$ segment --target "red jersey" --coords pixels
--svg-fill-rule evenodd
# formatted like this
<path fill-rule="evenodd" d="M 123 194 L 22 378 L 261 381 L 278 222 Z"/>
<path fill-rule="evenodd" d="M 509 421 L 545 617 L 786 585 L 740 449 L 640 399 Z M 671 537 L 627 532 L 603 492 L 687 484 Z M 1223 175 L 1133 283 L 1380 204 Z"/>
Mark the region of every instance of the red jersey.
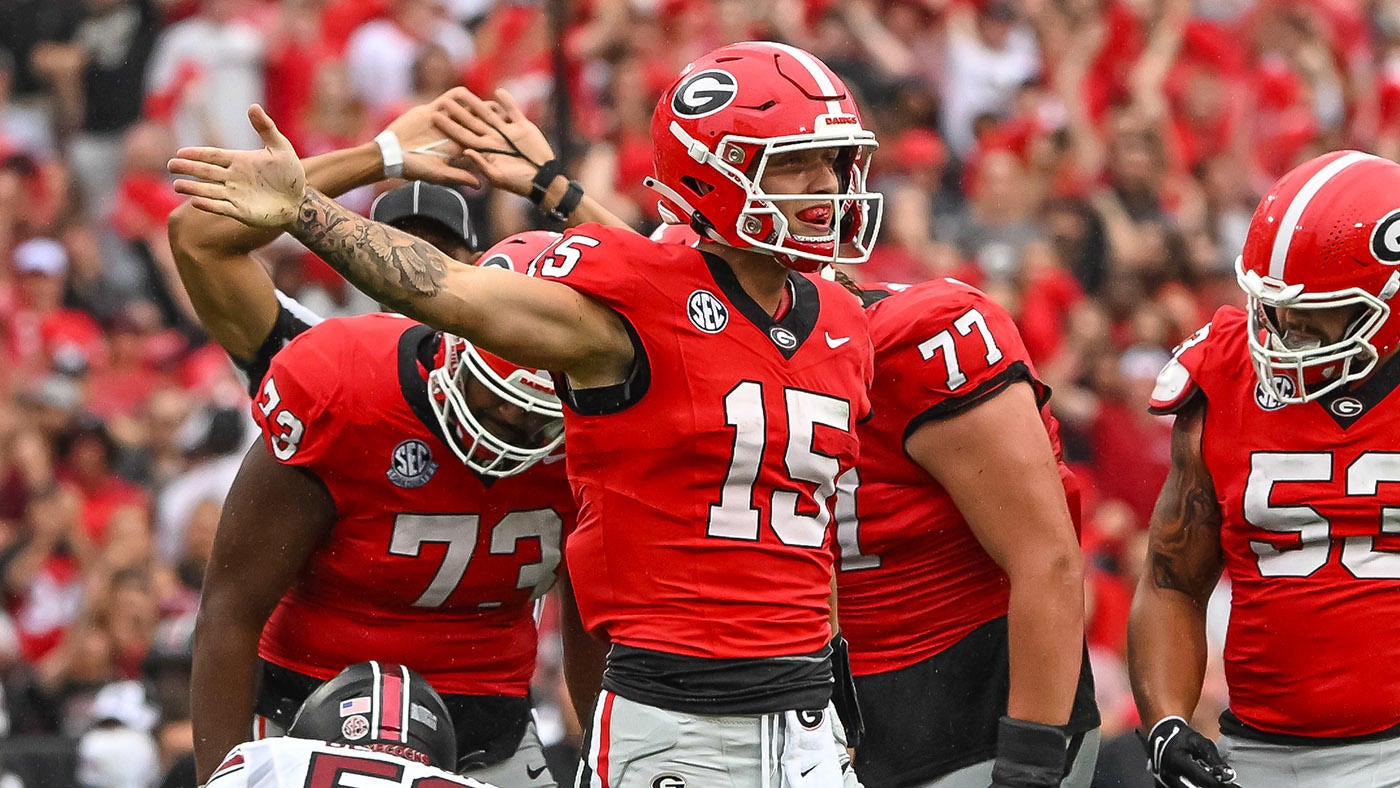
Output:
<path fill-rule="evenodd" d="M 789 272 L 792 309 L 776 321 L 744 292 L 726 262 L 687 246 L 660 245 L 631 232 L 589 225 L 570 233 L 530 265 L 530 273 L 563 282 L 619 314 L 633 333 L 639 356 L 631 380 L 607 392 L 560 390 L 564 398 L 569 472 L 580 507 L 578 528 L 569 539 L 566 556 L 584 626 L 622 645 L 701 658 L 758 658 L 807 654 L 821 649 L 829 641 L 829 587 L 835 552 L 831 514 L 836 478 L 857 460 L 855 423 L 867 413 L 872 360 L 868 331 L 859 302 L 837 284 Z"/>
<path fill-rule="evenodd" d="M 912 665 L 947 649 L 981 625 L 1007 613 L 1009 586 L 1005 574 L 983 549 L 946 490 L 904 452 L 905 438 L 921 425 L 963 412 L 1019 380 L 1034 386 L 1047 433 L 1059 456 L 1058 426 L 1045 405 L 1050 393 L 1039 381 L 1010 315 L 977 289 L 952 279 L 937 279 L 913 286 L 887 285 L 890 294 L 867 309 L 875 352 L 875 378 L 871 395 L 873 414 L 858 430 L 862 451 L 858 471 L 843 478 L 839 533 L 842 550 L 838 579 L 840 619 L 855 675 L 883 673 Z M 1078 520 L 1078 494 L 1071 472 L 1061 463 L 1071 511 Z"/>
<path fill-rule="evenodd" d="M 521 474 L 485 482 L 457 459 L 440 437 L 419 357 L 437 347 L 431 329 L 395 315 L 370 315 L 324 322 L 304 332 L 275 356 L 252 407 L 268 449 L 280 462 L 310 470 L 327 485 L 339 515 L 330 533 L 271 616 L 262 634 L 258 653 L 270 663 L 326 680 L 348 664 L 372 658 L 412 666 L 444 694 L 525 696 L 533 670 L 536 642 L 532 602 L 554 582 L 562 536 L 573 526 L 573 506 L 562 463 L 538 464 Z"/>
<path fill-rule="evenodd" d="M 1305 404 L 1284 406 L 1261 389 L 1250 362 L 1245 313 L 1224 306 L 1211 323 L 1184 342 L 1160 377 L 1151 405 L 1159 411 L 1173 411 L 1198 391 L 1207 397 L 1202 449 L 1223 516 L 1221 539 L 1226 571 L 1232 585 L 1232 603 L 1224 657 L 1231 711 L 1244 723 L 1267 732 L 1316 737 L 1349 737 L 1374 733 L 1400 724 L 1400 677 L 1388 663 L 1400 647 L 1400 554 L 1400 473 L 1400 393 L 1400 364 L 1392 359 L 1358 386 Z"/>

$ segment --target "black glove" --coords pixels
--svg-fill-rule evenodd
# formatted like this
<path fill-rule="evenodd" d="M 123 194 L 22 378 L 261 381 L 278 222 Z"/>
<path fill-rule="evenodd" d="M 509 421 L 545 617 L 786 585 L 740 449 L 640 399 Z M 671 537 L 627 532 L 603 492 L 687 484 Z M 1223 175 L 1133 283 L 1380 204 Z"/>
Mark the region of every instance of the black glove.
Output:
<path fill-rule="evenodd" d="M 1061 727 L 1003 716 L 999 722 L 997 742 L 997 755 L 992 772 L 992 788 L 1038 788 L 1059 786 L 1067 771 L 1066 764 L 1069 739 Z"/>
<path fill-rule="evenodd" d="M 1237 785 L 1235 772 L 1218 752 L 1214 743 L 1197 731 L 1191 728 L 1182 717 L 1169 716 L 1156 723 L 1145 740 L 1148 756 L 1148 766 L 1158 785 L 1174 788 L 1214 788 Z"/>
<path fill-rule="evenodd" d="M 858 704 L 853 674 L 851 670 L 847 643 L 838 632 L 831 641 L 834 684 L 832 702 L 846 733 L 848 748 L 857 749 L 865 734 L 865 727 L 862 714 Z"/>

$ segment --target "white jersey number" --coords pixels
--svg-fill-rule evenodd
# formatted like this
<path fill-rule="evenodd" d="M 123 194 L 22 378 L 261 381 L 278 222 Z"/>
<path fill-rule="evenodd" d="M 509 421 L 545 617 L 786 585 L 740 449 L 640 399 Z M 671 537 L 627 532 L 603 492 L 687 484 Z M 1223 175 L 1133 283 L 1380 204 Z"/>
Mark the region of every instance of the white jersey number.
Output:
<path fill-rule="evenodd" d="M 281 433 L 269 433 L 269 443 L 276 458 L 285 462 L 295 455 L 304 434 L 305 429 L 303 421 L 286 408 L 279 409 L 281 404 L 281 397 L 273 377 L 269 376 L 263 386 L 262 395 L 257 405 L 262 415 L 283 428 Z"/>
<path fill-rule="evenodd" d="M 817 452 L 813 447 L 815 427 L 820 425 L 848 432 L 852 427 L 849 401 L 803 390 L 784 390 L 788 440 L 783 459 L 789 479 L 817 485 L 811 495 L 800 489 L 777 489 L 772 493 L 770 525 L 783 544 L 807 547 L 821 547 L 831 514 L 827 504 L 834 491 L 840 467 L 837 458 Z M 754 504 L 754 486 L 760 471 L 768 433 L 762 386 L 758 381 L 743 381 L 724 398 L 726 423 L 735 430 L 731 459 L 718 504 L 710 505 L 707 534 L 714 537 L 751 541 L 759 540 L 760 511 Z M 799 501 L 808 497 L 815 505 L 815 515 L 799 513 Z"/>
<path fill-rule="evenodd" d="M 1271 493 L 1275 484 L 1294 482 L 1333 482 L 1333 456 L 1327 452 L 1285 453 L 1260 452 L 1251 455 L 1251 467 L 1244 494 L 1244 514 L 1246 522 L 1260 529 L 1298 536 L 1298 546 L 1281 549 L 1266 541 L 1250 540 L 1250 546 L 1257 556 L 1260 574 L 1265 577 L 1304 577 L 1312 574 L 1327 564 L 1331 547 L 1331 523 L 1310 505 L 1271 505 Z M 1400 578 L 1400 553 L 1376 549 L 1376 537 L 1353 536 L 1342 539 L 1341 564 L 1355 577 L 1363 579 Z M 1347 468 L 1345 476 L 1346 491 L 1348 496 L 1375 496 L 1381 483 L 1400 483 L 1400 453 L 1366 452 Z M 1381 506 L 1378 536 L 1400 536 L 1400 506 Z"/>
<path fill-rule="evenodd" d="M 417 558 L 424 543 L 441 543 L 447 545 L 441 564 L 428 587 L 412 605 L 418 607 L 434 608 L 444 604 L 461 582 L 473 557 L 480 528 L 480 517 L 475 514 L 424 514 L 404 513 L 396 515 L 389 548 L 390 554 Z M 489 553 L 493 555 L 512 555 L 521 539 L 536 538 L 540 545 L 541 561 L 521 566 L 517 582 L 517 589 L 531 588 L 531 599 L 541 596 L 553 584 L 560 557 L 562 519 L 552 509 L 511 512 L 501 519 L 492 530 Z M 484 609 L 502 607 L 501 601 L 478 601 L 477 606 Z"/>
<path fill-rule="evenodd" d="M 941 352 L 947 372 L 947 389 L 952 392 L 965 384 L 968 380 L 959 363 L 955 341 L 950 329 L 944 329 L 917 346 L 923 360 L 928 361 Z M 996 343 L 984 317 L 976 308 L 969 310 L 953 321 L 953 326 L 961 336 L 970 336 L 974 328 L 978 331 L 986 348 L 985 363 L 990 366 L 1003 358 L 1003 352 Z"/>

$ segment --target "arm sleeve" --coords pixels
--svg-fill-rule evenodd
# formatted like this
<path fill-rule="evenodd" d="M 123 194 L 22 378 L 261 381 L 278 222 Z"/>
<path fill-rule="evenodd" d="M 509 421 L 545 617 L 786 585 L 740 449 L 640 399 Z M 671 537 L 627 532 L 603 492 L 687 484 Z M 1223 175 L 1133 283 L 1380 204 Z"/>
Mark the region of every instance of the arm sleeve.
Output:
<path fill-rule="evenodd" d="M 277 316 L 272 330 L 258 349 L 251 360 L 230 356 L 234 365 L 243 377 L 251 396 L 258 397 L 258 389 L 269 369 L 273 357 L 295 338 L 313 326 L 323 321 L 321 317 L 291 297 L 278 290 L 276 294 L 279 306 Z"/>
<path fill-rule="evenodd" d="M 252 412 L 265 444 L 274 457 L 283 464 L 313 469 L 335 457 L 337 439 L 348 415 L 354 412 L 354 403 L 349 399 L 354 389 L 343 385 L 350 359 L 337 324 L 331 323 L 300 337 L 272 358 L 268 371 L 254 395 Z"/>

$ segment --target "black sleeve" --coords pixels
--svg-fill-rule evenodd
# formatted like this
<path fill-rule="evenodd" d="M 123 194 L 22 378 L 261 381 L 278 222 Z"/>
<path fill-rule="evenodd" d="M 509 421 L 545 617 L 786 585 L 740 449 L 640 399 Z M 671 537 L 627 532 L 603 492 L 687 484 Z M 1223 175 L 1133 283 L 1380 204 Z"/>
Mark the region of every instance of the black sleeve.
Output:
<path fill-rule="evenodd" d="M 271 364 L 273 357 L 293 339 L 319 321 L 319 317 L 294 300 L 278 291 L 279 309 L 273 328 L 250 360 L 229 355 L 235 366 L 245 377 L 250 395 L 257 399 L 258 389 Z"/>

